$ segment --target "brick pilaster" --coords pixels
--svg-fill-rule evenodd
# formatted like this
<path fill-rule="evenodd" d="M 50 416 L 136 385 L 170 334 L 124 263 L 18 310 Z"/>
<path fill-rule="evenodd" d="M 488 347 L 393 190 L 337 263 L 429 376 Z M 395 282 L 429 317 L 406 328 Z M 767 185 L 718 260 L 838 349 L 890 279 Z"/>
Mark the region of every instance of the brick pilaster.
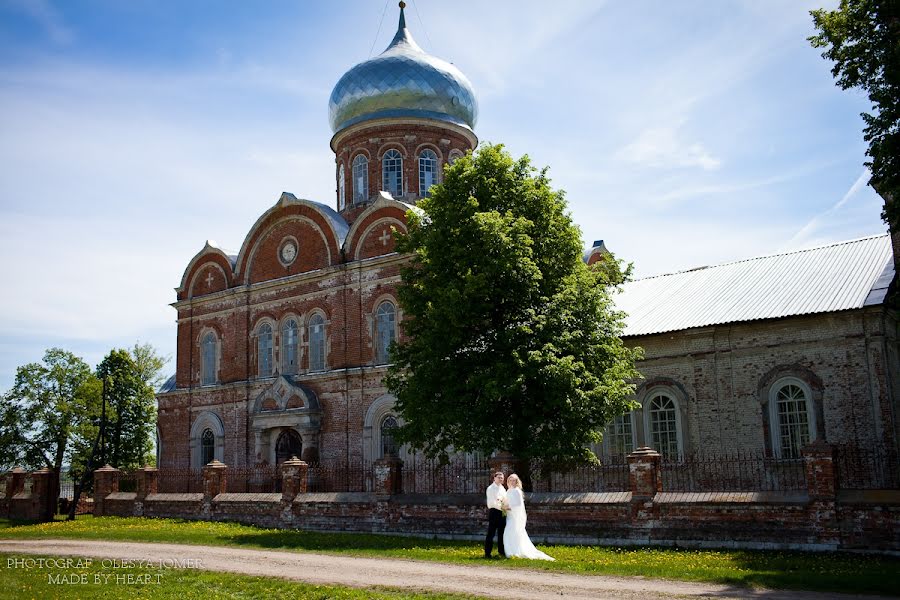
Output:
<path fill-rule="evenodd" d="M 307 486 L 308 464 L 295 456 L 281 464 L 282 486 L 282 502 L 289 503 L 293 501 L 297 494 L 303 494 L 307 492 Z"/>
<path fill-rule="evenodd" d="M 118 492 L 120 471 L 108 464 L 103 467 L 94 471 L 94 516 L 105 516 L 105 499 L 110 493 Z"/>
<path fill-rule="evenodd" d="M 388 456 L 375 461 L 374 466 L 374 490 L 377 497 L 382 498 L 387 498 L 393 495 L 401 493 L 402 489 L 402 460 L 395 456 Z"/>

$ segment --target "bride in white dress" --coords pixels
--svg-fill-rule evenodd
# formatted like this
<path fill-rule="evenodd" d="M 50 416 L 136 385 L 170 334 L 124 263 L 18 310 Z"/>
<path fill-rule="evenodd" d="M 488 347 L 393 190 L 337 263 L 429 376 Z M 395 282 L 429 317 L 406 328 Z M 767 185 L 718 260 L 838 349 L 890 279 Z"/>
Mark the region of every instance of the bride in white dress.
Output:
<path fill-rule="evenodd" d="M 527 519 L 521 482 L 516 474 L 511 474 L 507 479 L 507 502 L 509 506 L 506 517 L 506 525 L 503 537 L 505 556 L 510 557 L 515 557 L 553 561 L 555 559 L 540 551 L 533 545 L 525 529 Z"/>

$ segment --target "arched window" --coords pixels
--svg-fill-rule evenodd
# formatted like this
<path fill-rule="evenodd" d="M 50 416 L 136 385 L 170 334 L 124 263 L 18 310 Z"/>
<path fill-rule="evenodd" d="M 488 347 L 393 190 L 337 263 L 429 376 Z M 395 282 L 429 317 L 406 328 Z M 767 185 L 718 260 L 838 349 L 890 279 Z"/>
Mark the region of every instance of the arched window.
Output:
<path fill-rule="evenodd" d="M 434 151 L 426 148 L 419 156 L 419 195 L 425 197 L 430 195 L 429 188 L 437 183 L 438 171 L 438 158 Z"/>
<path fill-rule="evenodd" d="M 296 320 L 290 319 L 284 323 L 282 331 L 282 373 L 287 374 L 296 374 L 298 370 L 298 326 Z"/>
<path fill-rule="evenodd" d="M 376 364 L 387 364 L 389 361 L 389 350 L 391 343 L 396 339 L 396 311 L 393 303 L 389 301 L 384 301 L 378 307 L 376 312 L 375 329 L 376 357 Z"/>
<path fill-rule="evenodd" d="M 398 448 L 394 436 L 394 431 L 398 426 L 397 418 L 392 415 L 388 415 L 382 420 L 380 428 L 382 451 L 382 456 L 396 456 L 398 453 Z"/>
<path fill-rule="evenodd" d="M 212 332 L 208 332 L 204 336 L 201 343 L 201 385 L 212 385 L 216 383 L 216 373 L 217 343 L 216 335 Z"/>
<path fill-rule="evenodd" d="M 310 318 L 308 324 L 309 354 L 309 371 L 321 371 L 325 370 L 325 320 L 322 315 L 317 313 Z"/>
<path fill-rule="evenodd" d="M 352 164 L 353 190 L 353 203 L 355 204 L 363 202 L 367 200 L 369 196 L 368 186 L 368 161 L 364 155 L 360 154 L 355 157 Z"/>
<path fill-rule="evenodd" d="M 777 456 L 784 458 L 800 458 L 802 449 L 815 437 L 815 424 L 810 393 L 806 385 L 798 380 L 790 378 L 773 384 L 770 400 L 773 441 L 773 447 Z"/>
<path fill-rule="evenodd" d="M 213 431 L 208 428 L 201 433 L 201 465 L 206 465 L 214 460 L 215 456 L 215 437 Z"/>
<path fill-rule="evenodd" d="M 677 458 L 680 453 L 680 437 L 678 423 L 678 410 L 673 399 L 665 394 L 656 394 L 649 402 L 647 409 L 651 446 L 661 454 L 670 457 Z"/>
<path fill-rule="evenodd" d="M 269 324 L 263 324 L 258 331 L 258 373 L 260 377 L 267 377 L 272 375 L 273 371 L 273 340 L 272 329 Z"/>
<path fill-rule="evenodd" d="M 402 195 L 403 186 L 402 175 L 402 158 L 400 154 L 397 150 L 391 149 L 386 152 L 382 159 L 382 172 L 383 178 L 382 189 L 390 193 L 396 197 Z"/>
<path fill-rule="evenodd" d="M 629 412 L 623 415 L 620 415 L 608 424 L 603 440 L 603 447 L 604 453 L 608 456 L 624 456 L 633 452 L 635 444 L 634 439 L 633 414 Z"/>
<path fill-rule="evenodd" d="M 338 169 L 338 211 L 343 210 L 345 203 L 345 176 L 343 164 L 339 164 Z"/>

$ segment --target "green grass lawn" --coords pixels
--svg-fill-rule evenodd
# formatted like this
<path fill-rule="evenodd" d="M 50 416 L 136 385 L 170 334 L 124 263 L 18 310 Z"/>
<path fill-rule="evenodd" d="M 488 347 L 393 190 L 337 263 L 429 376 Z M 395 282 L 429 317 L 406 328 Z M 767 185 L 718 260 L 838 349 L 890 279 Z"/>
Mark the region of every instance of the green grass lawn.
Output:
<path fill-rule="evenodd" d="M 35 560 L 43 556 L 0 554 L 0 599 L 28 600 L 38 597 L 43 600 L 56 599 L 106 599 L 154 598 L 186 600 L 281 598 L 295 598 L 325 600 L 396 600 L 400 599 L 423 600 L 462 600 L 474 597 L 468 596 L 381 589 L 364 590 L 334 586 L 324 586 L 287 581 L 281 579 L 238 575 L 186 569 L 109 569 L 97 559 L 90 564 L 69 568 L 54 564 L 37 567 L 32 563 L 15 563 L 15 559 Z"/>
<path fill-rule="evenodd" d="M 490 565 L 596 575 L 619 575 L 713 582 L 740 586 L 890 594 L 900 594 L 897 576 L 900 571 L 900 558 L 875 555 L 766 551 L 696 550 L 578 546 L 541 546 L 543 550 L 556 558 L 556 562 L 518 560 L 494 561 Z M 20 524 L 0 521 L 0 538 L 72 538 L 164 542 L 398 558 L 468 564 L 485 564 L 479 543 L 363 534 L 321 533 L 264 529 L 231 523 L 134 518 L 87 517 L 71 522 L 55 522 L 40 524 Z"/>

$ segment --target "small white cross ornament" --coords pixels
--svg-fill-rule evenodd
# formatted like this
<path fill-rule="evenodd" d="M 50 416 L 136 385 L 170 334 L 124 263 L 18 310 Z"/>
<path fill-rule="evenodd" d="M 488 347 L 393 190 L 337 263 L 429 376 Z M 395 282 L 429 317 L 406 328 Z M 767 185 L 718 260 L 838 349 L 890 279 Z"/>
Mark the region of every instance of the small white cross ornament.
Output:
<path fill-rule="evenodd" d="M 213 275 L 211 271 L 206 278 L 207 286 L 210 287 L 211 287 L 213 279 Z"/>
<path fill-rule="evenodd" d="M 377 238 L 382 242 L 383 246 L 387 246 L 388 241 L 391 239 L 391 236 L 387 230 L 384 230 L 381 237 Z"/>

